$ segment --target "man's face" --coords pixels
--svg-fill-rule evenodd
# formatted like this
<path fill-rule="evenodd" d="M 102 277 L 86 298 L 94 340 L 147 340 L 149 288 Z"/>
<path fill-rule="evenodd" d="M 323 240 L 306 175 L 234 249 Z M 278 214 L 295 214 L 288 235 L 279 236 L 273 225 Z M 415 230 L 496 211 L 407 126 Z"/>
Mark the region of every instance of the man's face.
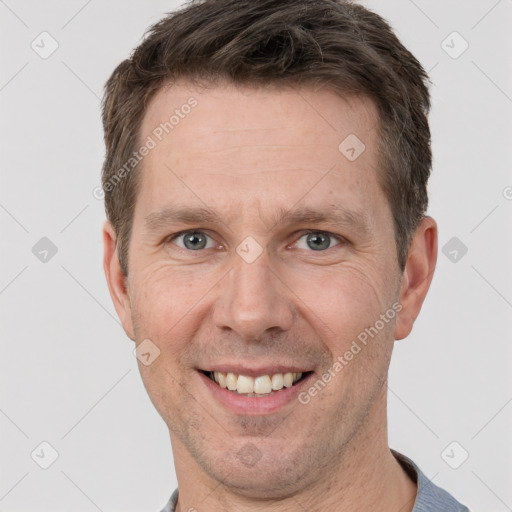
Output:
<path fill-rule="evenodd" d="M 150 136 L 158 142 L 143 160 L 129 251 L 128 297 L 132 316 L 123 318 L 124 329 L 139 343 L 148 338 L 161 352 L 150 366 L 139 363 L 143 381 L 154 404 L 170 429 L 176 463 L 202 469 L 204 476 L 251 495 L 271 496 L 313 483 L 334 465 L 352 439 L 367 440 L 385 423 L 385 381 L 394 340 L 395 318 L 378 322 L 379 331 L 364 344 L 357 337 L 389 311 L 399 296 L 400 281 L 390 206 L 377 181 L 377 113 L 372 101 L 354 97 L 342 98 L 328 90 L 239 88 L 226 85 L 201 90 L 184 83 L 160 91 L 148 106 L 141 130 L 141 142 Z M 221 387 L 204 374 L 214 370 L 252 377 L 299 372 L 306 376 L 293 386 L 262 396 L 247 396 Z M 159 143 L 153 132 L 178 109 L 182 115 Z M 180 215 L 181 210 L 212 211 L 210 217 Z M 356 340 L 361 349 L 349 360 L 344 356 Z M 192 108 L 181 108 L 193 97 L 198 104 Z M 340 356 L 345 362 L 340 370 L 335 364 Z M 307 391 L 320 379 L 316 393 Z M 269 381 L 264 377 L 259 380 L 263 390 Z"/>

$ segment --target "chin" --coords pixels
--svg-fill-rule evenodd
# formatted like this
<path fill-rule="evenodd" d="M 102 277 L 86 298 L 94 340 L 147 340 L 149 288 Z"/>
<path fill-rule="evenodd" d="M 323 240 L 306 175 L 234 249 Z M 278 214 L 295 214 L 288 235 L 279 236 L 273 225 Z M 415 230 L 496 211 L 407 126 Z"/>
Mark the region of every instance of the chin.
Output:
<path fill-rule="evenodd" d="M 281 450 L 275 450 L 270 447 L 262 453 L 252 449 L 250 441 L 240 450 L 226 457 L 226 453 L 218 453 L 212 456 L 208 462 L 203 465 L 203 470 L 209 474 L 214 480 L 219 481 L 232 492 L 241 496 L 254 499 L 281 499 L 289 496 L 305 485 L 308 473 L 308 466 L 306 461 L 296 454 L 291 453 L 283 454 Z"/>
<path fill-rule="evenodd" d="M 302 486 L 293 484 L 298 484 L 302 479 L 289 470 L 283 469 L 283 472 L 272 474 L 262 474 L 262 468 L 249 472 L 242 470 L 237 474 L 239 468 L 234 468 L 234 472 L 226 475 L 222 481 L 223 485 L 229 489 L 232 493 L 251 499 L 272 499 L 277 500 L 286 498 L 298 490 Z M 217 475 L 218 478 L 223 476 Z"/>

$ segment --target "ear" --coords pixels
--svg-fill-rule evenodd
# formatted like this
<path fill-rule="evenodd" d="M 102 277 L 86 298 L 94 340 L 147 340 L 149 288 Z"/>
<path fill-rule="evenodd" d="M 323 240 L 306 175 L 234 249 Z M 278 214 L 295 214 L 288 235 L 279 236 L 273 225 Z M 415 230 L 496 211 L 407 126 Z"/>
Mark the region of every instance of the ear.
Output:
<path fill-rule="evenodd" d="M 411 332 L 414 322 L 419 314 L 432 280 L 437 260 L 438 242 L 438 235 L 437 224 L 433 218 L 427 216 L 423 218 L 415 232 L 410 245 L 407 263 L 402 277 L 399 301 L 402 306 L 395 325 L 395 339 L 399 340 L 407 337 Z"/>
<path fill-rule="evenodd" d="M 121 270 L 116 243 L 116 234 L 111 221 L 105 221 L 103 228 L 103 233 L 104 253 L 103 266 L 111 297 L 118 316 L 127 335 L 130 339 L 135 340 L 132 323 L 131 304 L 126 285 L 127 278 L 124 275 Z"/>

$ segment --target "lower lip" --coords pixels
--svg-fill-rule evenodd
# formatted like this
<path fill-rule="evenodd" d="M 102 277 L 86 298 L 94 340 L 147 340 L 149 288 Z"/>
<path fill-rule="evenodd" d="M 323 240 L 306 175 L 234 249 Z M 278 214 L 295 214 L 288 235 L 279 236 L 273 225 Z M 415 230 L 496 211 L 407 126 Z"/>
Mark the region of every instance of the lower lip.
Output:
<path fill-rule="evenodd" d="M 284 388 L 270 395 L 261 397 L 250 397 L 239 394 L 235 391 L 230 391 L 221 387 L 200 371 L 198 371 L 199 375 L 216 400 L 229 410 L 237 414 L 252 415 L 262 415 L 274 413 L 288 404 L 296 400 L 302 388 L 307 387 L 309 379 L 314 375 L 312 372 L 296 384 L 288 388 Z"/>

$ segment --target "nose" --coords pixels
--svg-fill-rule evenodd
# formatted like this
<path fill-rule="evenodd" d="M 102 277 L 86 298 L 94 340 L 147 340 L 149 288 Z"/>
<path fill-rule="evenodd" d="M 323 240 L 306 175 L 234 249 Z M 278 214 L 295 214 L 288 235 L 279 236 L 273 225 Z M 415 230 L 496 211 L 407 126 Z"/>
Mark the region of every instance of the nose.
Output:
<path fill-rule="evenodd" d="M 242 339 L 249 340 L 263 339 L 265 332 L 271 330 L 281 330 L 286 331 L 291 328 L 293 320 L 293 307 L 290 298 L 293 294 L 270 267 L 265 250 L 256 261 L 249 263 L 236 255 L 233 267 L 226 277 L 222 281 L 222 286 L 213 313 L 213 320 L 216 327 L 223 330 L 230 330 L 236 332 Z"/>

